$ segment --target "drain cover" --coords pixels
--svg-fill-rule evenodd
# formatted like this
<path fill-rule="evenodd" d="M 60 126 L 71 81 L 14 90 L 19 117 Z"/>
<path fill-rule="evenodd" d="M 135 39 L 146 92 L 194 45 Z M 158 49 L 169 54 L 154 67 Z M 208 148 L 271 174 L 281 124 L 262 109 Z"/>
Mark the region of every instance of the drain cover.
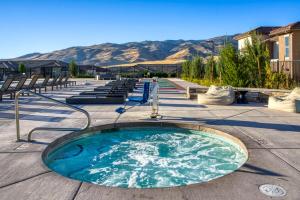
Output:
<path fill-rule="evenodd" d="M 281 197 L 286 195 L 286 193 L 285 189 L 279 186 L 275 185 L 268 184 L 264 184 L 259 187 L 259 190 L 264 194 L 271 197 Z"/>

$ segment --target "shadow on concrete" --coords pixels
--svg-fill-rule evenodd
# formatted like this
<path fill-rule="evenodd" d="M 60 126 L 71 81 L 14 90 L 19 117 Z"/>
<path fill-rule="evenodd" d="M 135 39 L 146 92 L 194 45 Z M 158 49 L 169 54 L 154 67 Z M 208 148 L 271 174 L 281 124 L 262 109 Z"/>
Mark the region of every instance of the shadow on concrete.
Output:
<path fill-rule="evenodd" d="M 249 164 L 245 164 L 241 167 L 243 168 L 238 169 L 237 172 L 249 173 L 253 174 L 257 174 L 267 176 L 272 176 L 285 177 L 285 175 L 275 172 L 272 171 L 264 168 L 259 167 Z M 247 169 L 242 169 L 245 168 Z"/>
<path fill-rule="evenodd" d="M 247 127 L 256 128 L 269 129 L 288 132 L 290 131 L 295 133 L 296 132 L 300 133 L 300 127 L 299 125 L 285 124 L 269 123 L 250 121 L 245 121 L 226 119 L 218 119 L 218 117 L 212 116 L 211 118 L 203 117 L 204 118 L 196 117 L 189 117 L 169 116 L 163 116 L 163 120 L 167 120 L 168 121 L 172 120 L 176 121 L 177 120 L 181 121 L 194 122 L 198 122 L 205 123 L 209 125 L 221 125 L 230 126 Z"/>
<path fill-rule="evenodd" d="M 20 120 L 25 120 L 36 121 L 53 122 L 59 122 L 66 118 L 64 117 L 59 117 L 38 115 L 22 114 L 20 114 Z M 13 113 L 1 113 L 0 115 L 0 119 L 15 119 L 15 114 Z"/>
<path fill-rule="evenodd" d="M 75 111 L 68 110 L 64 110 L 60 108 L 58 109 L 41 108 L 24 108 L 24 107 L 22 108 L 21 106 L 20 111 L 32 112 L 45 113 L 65 114 L 71 114 Z"/>
<path fill-rule="evenodd" d="M 174 98 L 162 97 L 164 98 L 159 98 L 159 100 L 187 100 L 187 99 L 183 97 L 181 98 Z"/>
<path fill-rule="evenodd" d="M 32 141 L 28 141 L 28 143 L 37 144 L 45 145 L 49 145 L 51 143 L 49 142 L 43 142 L 35 140 L 30 140 Z"/>
<path fill-rule="evenodd" d="M 158 106 L 162 106 L 177 107 L 187 107 L 202 108 L 207 108 L 207 106 L 198 104 L 173 104 L 167 103 L 163 103 Z"/>
<path fill-rule="evenodd" d="M 295 132 L 295 131 L 300 133 L 300 126 L 298 125 L 287 124 L 269 123 L 260 122 L 250 121 L 244 121 L 236 120 L 227 119 L 223 120 L 216 120 L 213 122 L 208 122 L 208 124 L 215 125 L 225 125 L 230 126 L 249 127 L 254 128 L 271 129 L 281 131 L 290 131 Z"/>

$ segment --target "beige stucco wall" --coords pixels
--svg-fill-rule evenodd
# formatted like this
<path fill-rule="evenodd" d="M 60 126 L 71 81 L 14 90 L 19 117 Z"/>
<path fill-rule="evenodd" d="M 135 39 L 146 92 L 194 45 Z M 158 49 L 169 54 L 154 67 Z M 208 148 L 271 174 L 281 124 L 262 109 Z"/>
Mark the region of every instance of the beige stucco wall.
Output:
<path fill-rule="evenodd" d="M 298 31 L 294 31 L 292 34 L 292 59 L 295 60 L 299 60 L 300 62 L 300 30 Z"/>
<path fill-rule="evenodd" d="M 279 37 L 278 35 L 279 49 L 279 60 L 282 61 L 286 60 L 285 57 L 285 46 L 284 39 L 284 35 L 280 35 Z"/>

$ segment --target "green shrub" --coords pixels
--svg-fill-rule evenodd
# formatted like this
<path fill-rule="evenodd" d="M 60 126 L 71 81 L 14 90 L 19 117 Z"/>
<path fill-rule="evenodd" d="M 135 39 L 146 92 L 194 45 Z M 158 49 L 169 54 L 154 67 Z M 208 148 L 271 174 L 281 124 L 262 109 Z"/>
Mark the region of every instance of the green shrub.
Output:
<path fill-rule="evenodd" d="M 77 77 L 79 73 L 79 70 L 77 65 L 73 59 L 69 64 L 69 73 L 70 73 L 72 77 Z"/>
<path fill-rule="evenodd" d="M 182 65 L 182 72 L 181 77 L 184 79 L 188 79 L 190 76 L 190 70 L 191 62 L 192 61 L 189 60 L 185 61 Z"/>
<path fill-rule="evenodd" d="M 201 57 L 197 56 L 196 57 L 195 56 L 191 62 L 190 69 L 190 78 L 195 79 L 199 79 L 204 78 L 205 70 L 205 66 L 203 62 L 203 59 Z"/>
<path fill-rule="evenodd" d="M 78 78 L 94 78 L 94 75 L 89 74 L 85 74 L 81 73 L 82 74 L 79 74 L 75 77 Z"/>
<path fill-rule="evenodd" d="M 24 64 L 22 63 L 20 63 L 18 67 L 18 72 L 21 73 L 25 73 L 26 72 L 26 68 Z"/>
<path fill-rule="evenodd" d="M 207 60 L 207 62 L 205 66 L 205 79 L 207 79 L 211 81 L 215 80 L 218 76 L 218 74 L 217 63 L 215 61 L 213 56 L 211 57 Z"/>

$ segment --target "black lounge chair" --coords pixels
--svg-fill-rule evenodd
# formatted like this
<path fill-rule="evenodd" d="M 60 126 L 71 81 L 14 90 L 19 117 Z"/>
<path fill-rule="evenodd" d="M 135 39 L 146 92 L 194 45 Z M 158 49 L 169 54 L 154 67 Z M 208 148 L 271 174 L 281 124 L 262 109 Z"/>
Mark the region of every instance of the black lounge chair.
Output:
<path fill-rule="evenodd" d="M 35 87 L 35 93 L 37 88 L 38 90 L 39 88 L 39 93 L 41 93 L 41 89 L 44 88 L 45 93 L 47 89 L 47 85 L 50 79 L 50 76 L 46 76 L 42 83 L 36 84 Z"/>
<path fill-rule="evenodd" d="M 33 75 L 31 80 L 28 85 L 23 85 L 22 89 L 33 90 L 38 79 L 39 79 L 39 75 Z"/>
<path fill-rule="evenodd" d="M 47 86 L 50 86 L 52 91 L 53 91 L 54 87 L 55 86 L 57 81 L 59 77 L 54 77 L 52 80 L 47 83 Z"/>
<path fill-rule="evenodd" d="M 68 80 L 67 79 L 66 86 L 69 85 L 71 86 L 76 85 L 76 81 L 72 80 L 74 81 L 70 80 L 72 81 Z M 68 79 L 70 78 L 69 74 L 68 77 L 67 75 Z"/>
<path fill-rule="evenodd" d="M 63 75 L 60 75 L 58 79 L 55 84 L 57 90 L 60 85 L 60 88 L 62 88 L 62 84 L 64 77 Z"/>
<path fill-rule="evenodd" d="M 108 96 L 90 95 L 82 95 L 78 96 L 72 96 L 68 98 L 66 98 L 66 103 L 71 104 L 122 104 L 125 102 L 126 98 L 125 96 Z"/>
<path fill-rule="evenodd" d="M 31 90 L 35 89 L 35 84 L 36 84 L 39 77 L 39 75 L 33 75 L 28 85 L 25 85 L 25 84 L 19 89 Z M 26 94 L 29 96 L 29 93 Z M 24 94 L 23 92 L 22 97 Z"/>
<path fill-rule="evenodd" d="M 64 80 L 63 80 L 61 84 L 63 85 L 61 86 L 67 87 L 68 86 L 68 82 L 69 76 L 67 75 Z"/>
<path fill-rule="evenodd" d="M 8 91 L 10 91 L 13 97 L 15 97 L 15 93 L 23 88 L 24 85 L 27 79 L 27 78 L 26 76 L 22 76 L 18 78 L 18 82 L 17 85 L 13 88 L 9 88 Z"/>
<path fill-rule="evenodd" d="M 94 88 L 95 93 L 96 92 L 101 91 L 109 91 L 114 90 L 123 91 L 121 90 L 128 92 L 132 92 L 134 87 L 135 83 L 134 84 L 128 80 L 120 80 L 116 81 L 113 81 L 109 83 L 104 86 L 100 86 L 96 88 Z"/>
<path fill-rule="evenodd" d="M 1 87 L 0 90 L 0 101 L 2 101 L 2 99 L 3 95 L 10 94 L 10 99 L 12 99 L 12 92 L 8 90 L 10 86 L 14 80 L 14 78 L 12 77 L 8 77 L 4 82 Z"/>

